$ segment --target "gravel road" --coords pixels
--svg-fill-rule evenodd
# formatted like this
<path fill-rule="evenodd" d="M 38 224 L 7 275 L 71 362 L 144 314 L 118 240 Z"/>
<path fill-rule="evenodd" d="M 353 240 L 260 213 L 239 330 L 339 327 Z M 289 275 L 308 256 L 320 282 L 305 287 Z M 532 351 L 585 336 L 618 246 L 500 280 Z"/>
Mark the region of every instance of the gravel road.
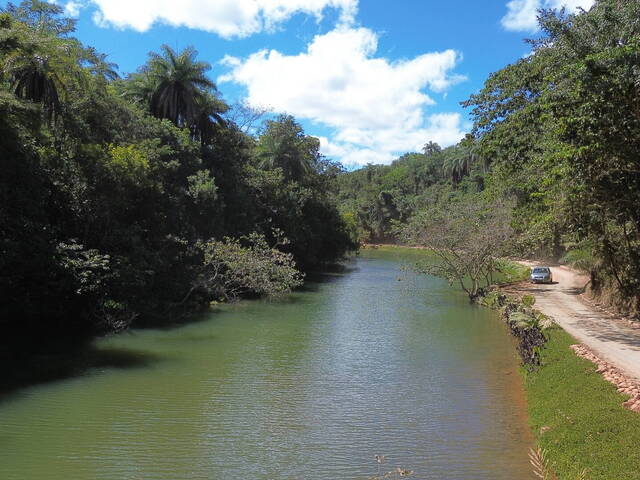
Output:
<path fill-rule="evenodd" d="M 640 380 L 640 329 L 632 327 L 627 320 L 616 317 L 590 304 L 581 294 L 583 287 L 588 283 L 588 277 L 565 266 L 551 266 L 554 284 L 537 284 L 523 283 L 510 287 L 519 293 L 535 295 L 536 301 L 535 307 L 555 320 L 559 325 L 580 342 L 591 348 L 599 357 L 617 367 L 631 377 Z M 522 264 L 532 267 L 533 263 L 522 261 Z"/>

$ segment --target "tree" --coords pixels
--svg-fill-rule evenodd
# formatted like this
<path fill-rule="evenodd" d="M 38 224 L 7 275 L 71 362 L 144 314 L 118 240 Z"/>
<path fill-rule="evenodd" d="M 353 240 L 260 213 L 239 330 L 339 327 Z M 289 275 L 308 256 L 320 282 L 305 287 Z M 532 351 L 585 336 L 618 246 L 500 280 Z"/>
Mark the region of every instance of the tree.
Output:
<path fill-rule="evenodd" d="M 286 181 L 302 181 L 313 172 L 320 156 L 319 149 L 320 145 L 318 138 L 306 136 L 300 124 L 290 115 L 279 115 L 277 119 L 267 121 L 264 131 L 259 138 L 256 150 L 259 166 L 264 169 L 270 169 L 281 168 Z"/>
<path fill-rule="evenodd" d="M 118 65 L 112 62 L 108 61 L 108 55 L 103 53 L 98 52 L 92 47 L 88 47 L 84 49 L 82 60 L 88 64 L 89 68 L 89 72 L 97 77 L 101 77 L 106 81 L 113 81 L 119 78 L 119 74 L 117 72 Z"/>
<path fill-rule="evenodd" d="M 209 300 L 232 300 L 241 295 L 276 296 L 285 294 L 302 285 L 304 276 L 297 269 L 292 255 L 284 253 L 276 248 L 269 246 L 264 236 L 253 234 L 239 239 L 226 238 L 222 241 L 211 240 L 201 245 L 204 255 L 204 261 L 201 272 L 195 280 L 189 295 L 198 290 L 205 292 Z M 280 236 L 279 241 L 285 244 L 289 241 Z"/>
<path fill-rule="evenodd" d="M 443 174 L 449 178 L 454 188 L 468 172 L 467 158 L 455 151 L 451 151 L 445 158 L 443 162 Z"/>
<path fill-rule="evenodd" d="M 426 156 L 430 156 L 440 152 L 442 151 L 442 148 L 436 143 L 432 141 L 428 141 L 423 147 L 423 152 Z"/>
<path fill-rule="evenodd" d="M 305 167 L 297 168 L 278 155 L 272 169 L 256 169 L 257 140 L 222 118 L 227 107 L 205 75 L 208 65 L 196 60 L 193 48 L 177 53 L 166 47 L 131 77 L 121 81 L 106 56 L 70 37 L 74 23 L 61 18 L 61 7 L 47 2 L 25 1 L 0 13 L 0 270 L 0 323 L 3 333 L 0 349 L 21 339 L 76 338 L 125 327 L 155 324 L 181 313 L 188 314 L 213 298 L 284 293 L 301 284 L 302 270 L 338 259 L 354 244 L 333 200 L 332 180 L 340 169 L 319 153 L 319 140 L 306 136 L 294 119 L 287 121 L 293 133 L 282 136 L 283 144 Z M 292 242 L 280 242 L 282 230 Z M 54 121 L 42 121 L 43 113 Z"/>
<path fill-rule="evenodd" d="M 230 106 L 229 110 L 227 113 L 226 118 L 244 133 L 254 133 L 256 124 L 267 114 L 271 112 L 271 108 L 252 106 L 245 102 L 236 102 Z"/>
<path fill-rule="evenodd" d="M 640 309 L 640 184 L 640 167 L 637 153 L 640 148 L 640 84 L 638 80 L 638 65 L 640 61 L 640 28 L 636 19 L 640 16 L 640 3 L 600 0 L 587 12 L 568 16 L 565 11 L 542 10 L 538 19 L 543 33 L 533 44 L 533 54 L 491 75 L 480 93 L 472 96 L 466 105 L 473 107 L 475 135 L 479 140 L 482 153 L 493 160 L 490 187 L 495 193 L 512 193 L 518 201 L 514 216 L 515 226 L 538 246 L 547 244 L 555 255 L 562 255 L 565 245 L 590 245 L 598 270 L 592 272 L 593 286 L 611 288 L 621 294 L 618 303 L 636 304 L 630 309 Z"/>
<path fill-rule="evenodd" d="M 14 48 L 6 52 L 2 59 L 2 74 L 8 81 L 12 92 L 19 98 L 40 104 L 45 115 L 50 121 L 55 119 L 61 112 L 63 96 L 71 83 L 81 81 L 81 69 L 77 62 L 82 50 L 77 41 L 65 36 L 73 30 L 75 23 L 58 18 L 63 11 L 60 7 L 47 2 L 33 1 L 26 1 L 17 6 L 9 3 L 5 11 L 9 14 L 7 24 L 2 28 L 3 35 L 14 39 Z"/>
<path fill-rule="evenodd" d="M 47 33 L 57 36 L 64 36 L 74 31 L 76 20 L 62 16 L 63 8 L 51 2 L 39 0 L 24 0 L 17 6 L 11 2 L 8 3 L 5 11 L 13 18 L 19 22 L 23 23 L 32 27 L 33 31 L 40 34 Z"/>
<path fill-rule="evenodd" d="M 506 253 L 512 234 L 510 223 L 510 205 L 502 203 L 487 203 L 475 198 L 470 198 L 463 202 L 455 203 L 421 212 L 414 217 L 405 229 L 404 236 L 409 242 L 430 248 L 439 261 L 435 263 L 431 262 L 418 265 L 420 271 L 445 278 L 452 284 L 456 281 L 472 300 L 477 297 L 484 282 L 484 286 L 490 286 L 493 274 L 500 271 L 500 256 Z"/>
<path fill-rule="evenodd" d="M 206 77 L 205 72 L 211 68 L 207 62 L 196 61 L 197 51 L 192 47 L 187 47 L 179 54 L 167 45 L 162 45 L 160 54 L 151 52 L 146 72 L 154 87 L 149 100 L 150 112 L 158 118 L 166 118 L 179 127 L 190 126 L 196 123 L 205 93 L 216 88 L 214 83 Z"/>
<path fill-rule="evenodd" d="M 61 108 L 60 93 L 65 88 L 57 69 L 53 66 L 50 58 L 41 56 L 34 52 L 30 55 L 20 54 L 6 60 L 4 69 L 9 78 L 12 90 L 17 97 L 42 104 L 44 112 L 51 121 L 59 114 Z"/>
<path fill-rule="evenodd" d="M 224 126 L 226 122 L 222 116 L 229 108 L 217 95 L 217 87 L 205 74 L 211 68 L 208 63 L 196 60 L 197 52 L 191 45 L 180 52 L 175 52 L 170 46 L 163 45 L 160 53 L 150 52 L 149 61 L 136 73 L 131 75 L 124 81 L 116 84 L 124 97 L 149 110 L 152 115 L 160 119 L 167 119 L 180 128 L 189 128 L 192 138 L 200 140 L 202 145 L 209 144 L 213 137 L 213 133 L 217 126 Z"/>
<path fill-rule="evenodd" d="M 203 145 L 208 144 L 212 141 L 216 127 L 227 125 L 222 115 L 228 110 L 228 106 L 221 99 L 210 93 L 206 93 L 197 99 L 196 107 L 197 109 L 196 116 L 190 126 L 190 131 L 193 138 L 199 139 Z"/>

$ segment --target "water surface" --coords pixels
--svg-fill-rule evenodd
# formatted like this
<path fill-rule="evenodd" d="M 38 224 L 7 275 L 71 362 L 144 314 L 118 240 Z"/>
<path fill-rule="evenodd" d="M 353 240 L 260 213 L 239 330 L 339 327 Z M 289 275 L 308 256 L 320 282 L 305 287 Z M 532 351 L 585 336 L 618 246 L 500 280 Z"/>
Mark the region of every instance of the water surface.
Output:
<path fill-rule="evenodd" d="M 96 354 L 122 359 L 113 366 L 90 367 L 81 375 L 23 389 L 0 402 L 0 478 L 7 480 L 140 479 L 174 480 L 181 479 L 364 479 L 376 472 L 374 454 L 385 454 L 389 467 L 401 465 L 415 470 L 417 479 L 531 479 L 527 456 L 530 443 L 514 346 L 504 326 L 491 311 L 469 305 L 465 296 L 441 280 L 404 271 L 401 265 L 414 260 L 420 251 L 366 251 L 341 274 L 327 275 L 286 300 L 277 302 L 246 302 L 225 307 L 178 328 L 161 330 L 139 330 L 96 341 Z"/>

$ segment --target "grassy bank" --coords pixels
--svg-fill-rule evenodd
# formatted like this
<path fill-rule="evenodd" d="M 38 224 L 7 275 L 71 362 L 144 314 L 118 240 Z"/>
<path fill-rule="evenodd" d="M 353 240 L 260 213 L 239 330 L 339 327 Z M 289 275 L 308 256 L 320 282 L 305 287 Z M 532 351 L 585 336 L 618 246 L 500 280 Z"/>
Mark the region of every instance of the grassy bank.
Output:
<path fill-rule="evenodd" d="M 627 480 L 640 479 L 640 414 L 624 409 L 622 403 L 628 398 L 618 393 L 613 386 L 596 373 L 594 364 L 575 355 L 569 346 L 577 342 L 561 328 L 554 327 L 547 330 L 549 339 L 542 352 L 542 366 L 533 372 L 525 372 L 525 386 L 527 393 L 530 423 L 539 445 L 545 451 L 549 465 L 560 480 L 584 478 L 591 480 Z"/>
<path fill-rule="evenodd" d="M 504 259 L 501 264 L 501 273 L 497 277 L 494 282 L 497 285 L 501 285 L 516 282 L 528 280 L 530 273 L 530 268 L 519 263 Z"/>

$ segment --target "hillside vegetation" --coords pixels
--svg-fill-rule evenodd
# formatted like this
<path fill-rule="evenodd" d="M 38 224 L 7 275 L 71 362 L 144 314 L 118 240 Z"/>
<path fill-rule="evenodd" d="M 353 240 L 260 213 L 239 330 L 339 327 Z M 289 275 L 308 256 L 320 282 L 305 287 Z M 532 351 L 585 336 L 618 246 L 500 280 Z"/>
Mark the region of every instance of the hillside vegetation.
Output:
<path fill-rule="evenodd" d="M 107 57 L 73 38 L 74 20 L 62 17 L 62 9 L 53 3 L 32 0 L 9 6 L 0 15 L 0 306 L 0 327 L 4 345 L 12 345 L 16 339 L 72 338 L 167 320 L 213 302 L 239 296 L 279 295 L 301 285 L 304 271 L 339 258 L 354 246 L 333 199 L 333 181 L 341 167 L 319 155 L 319 140 L 306 135 L 292 116 L 270 116 L 254 135 L 246 132 L 257 115 L 244 107 L 230 108 L 206 75 L 209 65 L 199 60 L 193 47 L 178 52 L 167 46 L 150 54 L 147 62 L 129 76 L 121 79 Z"/>
<path fill-rule="evenodd" d="M 353 230 L 365 241 L 378 242 L 401 240 L 417 243 L 432 238 L 434 219 L 445 219 L 455 204 L 467 205 L 465 221 L 470 227 L 487 217 L 487 212 L 505 209 L 511 241 L 496 253 L 559 259 L 591 273 L 590 288 L 628 312 L 637 314 L 640 306 L 640 113 L 640 3 L 599 0 L 590 11 L 567 16 L 563 11 L 540 11 L 541 35 L 530 42 L 532 54 L 492 74 L 479 92 L 464 102 L 474 118 L 474 131 L 456 146 L 443 149 L 429 141 L 421 152 L 405 154 L 389 166 L 370 165 L 338 177 L 340 205 Z M 445 229 L 451 244 L 460 243 L 461 228 Z"/>

